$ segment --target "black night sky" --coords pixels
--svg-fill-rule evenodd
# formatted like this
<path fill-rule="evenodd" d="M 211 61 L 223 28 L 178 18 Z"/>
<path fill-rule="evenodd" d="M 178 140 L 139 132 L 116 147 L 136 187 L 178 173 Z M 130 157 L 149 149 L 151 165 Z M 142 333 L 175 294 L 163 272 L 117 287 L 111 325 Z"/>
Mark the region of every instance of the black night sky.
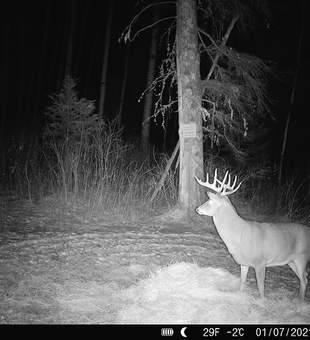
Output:
<path fill-rule="evenodd" d="M 1 89 L 0 94 L 1 134 L 24 128 L 31 130 L 41 127 L 44 123 L 44 113 L 49 103 L 49 95 L 59 92 L 65 69 L 64 63 L 72 5 L 71 1 L 34 0 L 30 1 L 7 0 L 0 3 L 1 43 Z M 276 162 L 280 153 L 284 127 L 290 103 L 294 73 L 296 66 L 303 11 L 305 20 L 300 70 L 297 84 L 289 129 L 287 151 L 285 164 L 287 169 L 302 171 L 307 176 L 310 172 L 310 149 L 309 134 L 310 118 L 308 105 L 309 91 L 308 79 L 309 75 L 309 3 L 305 0 L 270 0 L 271 17 L 267 28 L 265 23 L 254 33 L 250 33 L 246 41 L 239 43 L 244 51 L 274 62 L 282 80 L 271 81 L 270 89 L 277 104 L 274 109 L 275 121 L 272 125 L 273 150 Z M 93 100 L 98 104 L 107 15 L 109 2 L 102 0 L 73 0 L 76 5 L 76 27 L 73 64 L 73 77 L 78 80 L 78 90 L 81 97 Z M 127 136 L 138 137 L 141 125 L 142 105 L 138 100 L 146 85 L 146 74 L 150 44 L 150 30 L 145 30 L 131 43 L 128 78 L 123 116 Z M 118 42 L 119 37 L 141 5 L 134 10 L 135 0 L 115 1 L 112 29 L 111 49 L 109 58 L 107 95 L 105 115 L 113 120 L 118 108 L 125 63 L 126 46 L 124 42 Z M 149 24 L 152 19 L 150 11 L 145 11 L 138 22 L 136 29 Z M 174 14 L 174 4 L 162 5 L 161 17 Z M 158 63 L 164 56 L 165 47 L 161 43 Z M 152 142 L 157 142 L 155 133 L 160 133 L 160 128 L 153 128 Z M 162 33 L 171 22 L 163 22 Z"/>

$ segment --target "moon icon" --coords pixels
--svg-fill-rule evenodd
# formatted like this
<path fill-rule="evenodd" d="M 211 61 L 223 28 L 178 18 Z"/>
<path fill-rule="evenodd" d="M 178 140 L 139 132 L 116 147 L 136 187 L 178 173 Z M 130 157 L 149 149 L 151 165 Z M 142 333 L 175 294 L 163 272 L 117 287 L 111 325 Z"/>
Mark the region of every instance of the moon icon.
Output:
<path fill-rule="evenodd" d="M 183 327 L 180 332 L 182 336 L 183 337 L 187 337 L 187 335 L 185 333 L 185 329 L 186 331 L 187 327 Z"/>

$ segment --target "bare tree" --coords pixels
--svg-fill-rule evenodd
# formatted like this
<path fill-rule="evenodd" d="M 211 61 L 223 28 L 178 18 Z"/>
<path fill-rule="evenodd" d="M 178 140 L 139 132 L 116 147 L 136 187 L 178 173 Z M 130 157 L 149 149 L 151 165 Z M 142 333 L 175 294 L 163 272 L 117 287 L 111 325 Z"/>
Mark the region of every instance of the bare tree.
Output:
<path fill-rule="evenodd" d="M 249 137 L 251 127 L 257 126 L 256 121 L 269 110 L 267 79 L 266 74 L 272 71 L 261 59 L 235 50 L 226 44 L 237 22 L 236 32 L 241 35 L 247 32 L 253 25 L 253 18 L 264 19 L 267 12 L 264 1 L 243 1 L 239 0 L 223 1 L 200 0 L 198 10 L 196 0 L 176 0 L 176 17 L 164 18 L 160 21 L 173 19 L 173 23 L 167 31 L 167 57 L 161 64 L 159 75 L 152 84 L 156 96 L 154 116 L 161 115 L 165 117 L 174 104 L 178 103 L 180 143 L 175 147 L 180 149 L 179 204 L 183 208 L 192 210 L 199 200 L 199 190 L 194 181 L 194 176 L 203 177 L 203 138 L 210 141 L 211 147 L 219 149 L 225 146 L 240 160 L 245 154 L 241 149 L 241 140 Z M 130 39 L 132 25 L 136 22 L 138 16 L 152 5 L 147 5 L 134 18 L 123 34 L 124 40 Z M 178 101 L 172 99 L 170 89 L 177 84 L 178 90 Z M 200 17 L 200 21 L 207 29 L 198 28 L 197 20 L 197 9 Z M 174 27 L 176 21 L 176 41 L 171 43 Z M 200 75 L 200 68 L 209 69 L 208 73 Z M 165 96 L 165 91 L 169 91 L 169 95 Z M 133 38 L 143 30 L 140 29 Z M 162 3 L 169 4 L 173 3 L 168 1 Z M 168 103 L 163 100 L 169 97 Z M 163 184 L 165 180 L 161 180 L 159 184 Z M 178 153 L 173 152 L 173 158 Z M 160 192 L 157 187 L 154 192 Z"/>
<path fill-rule="evenodd" d="M 8 99 L 7 101 L 8 85 L 8 80 L 9 72 L 8 74 L 9 64 L 9 52 L 10 30 L 10 23 L 11 19 L 10 16 L 10 12 L 8 4 L 6 4 L 6 20 L 4 23 L 5 27 L 4 28 L 4 40 L 2 52 L 3 59 L 2 57 L 1 74 L 1 91 L 2 95 L 1 112 L 2 110 L 1 119 L 1 134 L 3 137 L 6 127 L 7 107 Z"/>
<path fill-rule="evenodd" d="M 65 15 L 61 24 L 63 27 L 59 32 L 59 41 L 62 45 L 61 50 L 61 56 L 54 54 L 55 72 L 58 72 L 57 77 L 57 89 L 61 90 L 64 73 L 66 74 L 66 71 L 70 71 L 71 69 L 72 60 L 70 59 L 70 40 L 73 44 L 72 35 L 70 39 L 70 31 L 74 34 L 74 30 L 70 30 L 70 27 L 72 23 L 71 6 L 75 6 L 74 1 L 66 3 L 67 7 L 67 11 Z M 60 59 L 59 67 L 56 67 L 56 63 L 58 62 L 58 59 Z M 73 58 L 73 53 L 71 55 Z M 73 45 L 72 46 L 73 49 Z"/>
<path fill-rule="evenodd" d="M 73 51 L 75 42 L 76 22 L 76 10 L 77 12 L 76 6 L 76 2 L 75 0 L 71 0 L 70 4 L 69 15 L 70 19 L 69 24 L 69 32 L 68 37 L 69 39 L 67 47 L 67 53 L 65 70 L 65 74 L 71 74 L 73 70 Z"/>
<path fill-rule="evenodd" d="M 125 95 L 126 86 L 127 82 L 129 65 L 130 47 L 131 46 L 129 42 L 126 47 L 126 53 L 124 67 L 124 71 L 122 81 L 122 85 L 120 99 L 120 103 L 119 105 L 116 120 L 117 118 L 117 129 L 118 131 L 121 130 L 122 126 L 123 110 Z"/>
<path fill-rule="evenodd" d="M 233 31 L 241 37 L 248 35 L 250 30 L 255 28 L 256 23 L 253 18 L 260 20 L 268 18 L 268 9 L 264 0 L 258 2 L 254 0 L 246 1 L 233 0 L 226 2 L 225 8 L 221 2 L 212 1 L 208 7 L 206 1 L 202 1 L 200 11 L 208 30 L 199 28 L 199 36 L 203 58 L 204 67 L 209 69 L 206 76 L 202 75 L 203 109 L 203 124 L 204 134 L 208 143 L 209 153 L 216 154 L 225 149 L 234 157 L 237 163 L 242 164 L 246 160 L 248 150 L 256 137 L 263 139 L 263 134 L 253 134 L 259 121 L 270 112 L 270 103 L 267 76 L 275 76 L 272 68 L 263 60 L 255 56 L 236 50 L 227 44 Z"/>
<path fill-rule="evenodd" d="M 27 120 L 28 116 L 24 115 L 23 109 L 25 92 L 25 37 L 25 19 L 22 13 L 23 11 L 23 4 L 21 4 L 20 9 L 20 36 L 19 67 L 20 78 L 19 87 L 19 92 L 20 90 L 18 104 L 19 102 L 18 109 L 18 121 L 24 123 L 25 125 L 27 124 Z"/>
<path fill-rule="evenodd" d="M 90 15 L 89 14 L 89 10 L 90 0 L 85 0 L 86 3 L 83 15 L 83 17 L 80 34 L 79 37 L 79 43 L 78 48 L 76 53 L 76 57 L 74 70 L 72 73 L 73 78 L 75 78 L 77 74 L 81 58 L 81 56 L 83 48 L 83 44 L 85 39 L 86 27 L 86 22 Z"/>
<path fill-rule="evenodd" d="M 43 82 L 43 75 L 45 71 L 46 60 L 48 39 L 48 31 L 50 24 L 51 1 L 50 0 L 46 2 L 48 3 L 47 4 L 45 16 L 45 24 L 43 37 L 42 46 L 39 64 L 38 70 L 37 91 L 35 105 L 33 115 L 37 115 L 39 112 L 41 108 L 41 94 Z"/>
<path fill-rule="evenodd" d="M 153 97 L 153 92 L 151 88 L 155 75 L 155 70 L 157 55 L 158 40 L 159 28 L 158 24 L 154 26 L 153 25 L 150 50 L 149 57 L 149 62 L 147 74 L 147 83 L 146 85 L 147 91 L 144 95 L 143 122 L 142 120 L 141 136 L 140 140 L 141 150 L 144 158 L 146 158 L 148 154 L 149 150 L 149 145 L 150 127 L 152 111 Z M 159 19 L 159 11 L 158 6 L 153 6 L 153 23 L 157 23 Z"/>
<path fill-rule="evenodd" d="M 201 105 L 200 76 L 200 58 L 198 48 L 198 42 L 197 9 L 195 0 L 177 0 L 176 46 L 177 50 L 177 71 L 178 93 L 179 128 L 180 150 L 179 192 L 179 202 L 182 207 L 193 210 L 201 200 L 199 187 L 195 182 L 194 176 L 202 177 L 203 171 L 203 155 Z"/>
<path fill-rule="evenodd" d="M 301 28 L 299 38 L 298 51 L 297 60 L 294 78 L 293 84 L 290 101 L 290 107 L 287 115 L 285 129 L 284 133 L 280 158 L 278 177 L 278 183 L 281 184 L 282 178 L 283 168 L 283 164 L 286 147 L 288 131 L 289 127 L 291 114 L 295 96 L 295 94 L 300 67 L 301 59 L 302 45 L 304 29 L 304 19 L 305 21 L 304 12 L 304 3 L 302 0 L 301 5 Z"/>
<path fill-rule="evenodd" d="M 103 63 L 101 79 L 100 92 L 99 105 L 98 110 L 100 118 L 101 117 L 103 117 L 104 110 L 105 98 L 107 80 L 108 60 L 110 48 L 111 34 L 111 28 L 112 20 L 114 9 L 114 5 L 115 1 L 114 0 L 110 0 L 109 3 L 109 8 L 107 22 L 106 26 L 105 43 L 104 50 Z"/>

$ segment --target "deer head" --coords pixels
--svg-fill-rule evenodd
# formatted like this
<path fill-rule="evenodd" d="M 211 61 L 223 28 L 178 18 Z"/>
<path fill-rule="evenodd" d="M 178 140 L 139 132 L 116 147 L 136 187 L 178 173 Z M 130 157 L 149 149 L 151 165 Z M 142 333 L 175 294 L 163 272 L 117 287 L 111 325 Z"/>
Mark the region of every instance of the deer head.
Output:
<path fill-rule="evenodd" d="M 197 208 L 196 212 L 201 215 L 214 216 L 218 211 L 219 207 L 226 205 L 232 206 L 227 196 L 237 191 L 241 187 L 242 181 L 236 188 L 237 179 L 237 175 L 231 185 L 231 176 L 227 171 L 222 181 L 218 180 L 217 175 L 217 168 L 215 171 L 213 183 L 210 183 L 209 179 L 209 175 L 207 172 L 206 181 L 207 182 L 203 182 L 195 176 L 196 181 L 201 185 L 216 192 L 216 194 L 211 192 L 207 192 L 209 200 Z"/>

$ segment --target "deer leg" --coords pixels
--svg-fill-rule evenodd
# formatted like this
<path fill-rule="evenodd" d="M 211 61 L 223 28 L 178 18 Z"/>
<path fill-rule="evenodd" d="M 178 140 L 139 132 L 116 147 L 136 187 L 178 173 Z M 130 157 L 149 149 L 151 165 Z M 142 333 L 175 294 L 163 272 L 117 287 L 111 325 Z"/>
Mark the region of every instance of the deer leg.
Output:
<path fill-rule="evenodd" d="M 307 263 L 307 259 L 297 259 L 299 260 L 295 260 L 295 262 L 292 262 L 288 264 L 298 277 L 300 281 L 299 298 L 302 302 L 304 300 L 305 296 L 305 294 L 308 282 L 306 269 Z"/>
<path fill-rule="evenodd" d="M 255 267 L 256 276 L 258 289 L 260 294 L 261 298 L 264 298 L 265 297 L 264 293 L 264 289 L 265 273 L 265 268 L 266 270 L 265 263 L 264 265 L 260 265 Z"/>
<path fill-rule="evenodd" d="M 245 288 L 247 276 L 249 268 L 250 267 L 244 266 L 241 265 L 240 268 L 241 266 L 241 274 L 240 287 L 240 291 L 243 292 Z"/>
<path fill-rule="evenodd" d="M 289 265 L 288 266 L 293 270 L 295 274 L 299 277 L 298 274 L 297 268 L 295 262 L 291 262 L 287 264 Z"/>

